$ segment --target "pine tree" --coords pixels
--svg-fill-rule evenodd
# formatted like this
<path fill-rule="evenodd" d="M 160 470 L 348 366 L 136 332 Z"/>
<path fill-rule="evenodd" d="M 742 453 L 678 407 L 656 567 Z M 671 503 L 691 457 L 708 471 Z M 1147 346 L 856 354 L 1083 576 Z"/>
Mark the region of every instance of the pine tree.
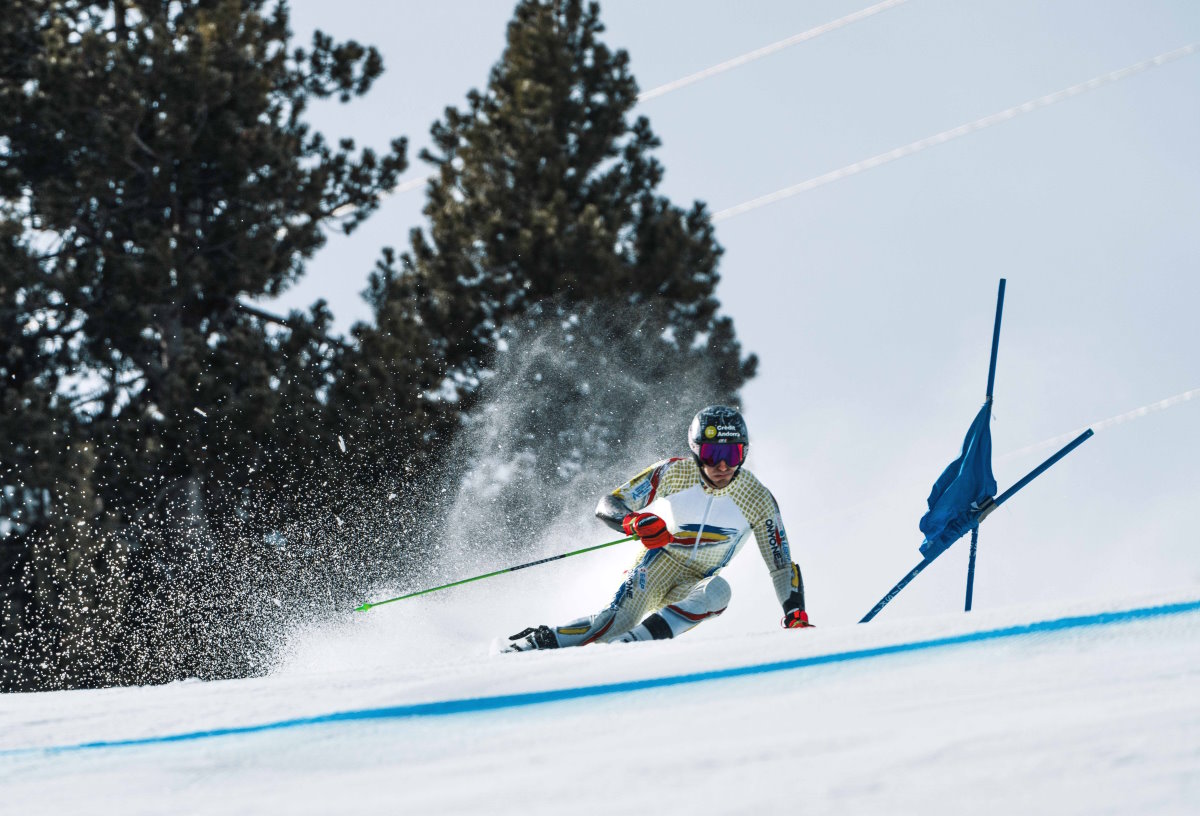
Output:
<path fill-rule="evenodd" d="M 435 148 L 421 155 L 438 169 L 424 210 L 430 229 L 413 232 L 402 299 L 419 297 L 421 318 L 439 340 L 436 352 L 459 399 L 468 404 L 506 326 L 553 301 L 566 313 L 576 304 L 599 300 L 655 305 L 664 311 L 664 341 L 682 358 L 699 353 L 719 362 L 716 392 L 733 393 L 753 371 L 753 357 L 743 362 L 728 319 L 720 317 L 714 292 L 720 255 L 707 209 L 697 201 L 686 212 L 656 192 L 664 170 L 651 153 L 660 144 L 644 116 L 628 121 L 638 96 L 627 53 L 604 45 L 598 5 L 577 0 L 522 0 L 507 31 L 507 45 L 483 92 L 469 92 L 466 109 L 449 108 L 431 130 Z M 399 293 L 381 311 L 401 300 Z"/>
<path fill-rule="evenodd" d="M 631 426 L 653 416 L 673 419 L 679 441 L 692 413 L 706 402 L 733 401 L 742 383 L 754 374 L 755 357 L 742 358 L 731 320 L 720 315 L 715 290 L 721 253 L 706 206 L 698 201 L 685 210 L 657 192 L 665 171 L 652 153 L 661 144 L 645 117 L 631 117 L 639 92 L 625 52 L 604 45 L 598 5 L 577 0 L 521 0 L 507 31 L 507 44 L 483 91 L 471 90 L 464 108 L 448 108 L 432 129 L 433 147 L 421 156 L 436 167 L 424 209 L 428 230 L 414 230 L 400 269 L 375 282 L 378 325 L 418 323 L 428 336 L 427 367 L 436 371 L 425 405 L 445 411 L 449 432 L 464 415 L 468 424 L 450 458 L 467 470 L 456 475 L 466 484 L 484 485 L 493 510 L 476 528 L 456 515 L 458 538 L 503 541 L 530 538 L 522 503 L 536 494 L 550 516 L 569 503 L 563 480 L 583 468 L 607 478 L 641 450 L 628 449 Z M 471 410 L 488 393 L 515 412 L 512 416 L 472 415 Z M 528 375 L 516 405 L 503 378 Z M 542 360 L 549 364 L 532 370 L 527 360 Z M 497 438 L 493 424 L 507 429 Z"/>
<path fill-rule="evenodd" d="M 303 121 L 310 100 L 334 96 L 345 102 L 368 91 L 383 69 L 377 50 L 316 33 L 309 49 L 292 49 L 286 5 L 266 0 L 68 0 L 58 3 L 11 0 L 0 18 L 0 216 L 6 266 L 0 323 L 7 349 L 0 392 L 6 409 L 0 477 L 8 521 L 3 546 L 5 625 L 19 612 L 17 627 L 37 625 L 66 639 L 86 625 L 97 594 L 142 599 L 125 621 L 150 620 L 140 660 L 151 680 L 193 671 L 178 625 L 203 626 L 202 616 L 147 614 L 147 604 L 184 576 L 199 582 L 224 562 L 265 492 L 292 479 L 335 439 L 328 400 L 346 349 L 325 337 L 331 316 L 323 306 L 275 320 L 245 302 L 277 294 L 299 277 L 339 207 L 353 214 L 336 222 L 349 232 L 369 215 L 406 166 L 404 139 L 380 155 L 346 140 L 334 146 Z M 88 661 L 59 651 L 41 684 L 119 680 L 98 651 Z M 85 552 L 104 552 L 120 580 L 75 591 L 63 568 Z M 185 657 L 157 672 L 152 652 L 173 640 Z M 256 524 L 269 527 L 289 514 L 287 494 Z M 70 519 L 75 532 L 65 536 L 58 521 Z"/>

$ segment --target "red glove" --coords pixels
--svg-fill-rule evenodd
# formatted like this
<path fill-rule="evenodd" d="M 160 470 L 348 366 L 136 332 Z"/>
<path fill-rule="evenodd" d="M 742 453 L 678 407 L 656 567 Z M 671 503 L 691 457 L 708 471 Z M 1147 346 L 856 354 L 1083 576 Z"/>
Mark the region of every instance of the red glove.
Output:
<path fill-rule="evenodd" d="M 816 628 L 809 621 L 807 614 L 804 610 L 793 610 L 786 614 L 782 621 L 782 626 L 789 629 L 810 628 Z"/>
<path fill-rule="evenodd" d="M 623 520 L 622 527 L 627 534 L 637 536 L 647 549 L 654 549 L 663 547 L 672 542 L 672 537 L 664 521 L 659 517 L 651 513 L 630 513 Z"/>

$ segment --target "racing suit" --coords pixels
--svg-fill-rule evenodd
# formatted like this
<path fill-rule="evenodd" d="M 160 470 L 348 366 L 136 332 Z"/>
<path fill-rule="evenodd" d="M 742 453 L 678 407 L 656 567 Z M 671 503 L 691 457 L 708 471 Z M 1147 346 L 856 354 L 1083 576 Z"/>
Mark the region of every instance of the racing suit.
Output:
<path fill-rule="evenodd" d="M 558 646 L 574 646 L 597 642 L 644 640 L 675 637 L 725 610 L 730 598 L 730 585 L 718 575 L 740 549 L 749 533 L 753 532 L 785 613 L 804 608 L 803 584 L 799 568 L 792 560 L 778 505 L 766 487 L 750 472 L 741 468 L 727 486 L 718 490 L 704 480 L 695 458 L 671 458 L 651 466 L 601 500 L 595 513 L 609 526 L 622 531 L 622 520 L 631 512 L 651 511 L 663 519 L 673 539 L 667 546 L 640 552 L 608 607 L 597 613 L 553 629 Z"/>

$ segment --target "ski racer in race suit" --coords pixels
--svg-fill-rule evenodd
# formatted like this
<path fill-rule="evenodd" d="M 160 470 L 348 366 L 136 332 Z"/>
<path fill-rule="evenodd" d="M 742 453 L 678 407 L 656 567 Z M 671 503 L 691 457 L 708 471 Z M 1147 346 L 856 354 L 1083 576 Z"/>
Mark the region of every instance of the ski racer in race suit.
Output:
<path fill-rule="evenodd" d="M 738 410 L 725 406 L 709 406 L 695 416 L 689 430 L 690 458 L 672 458 L 655 464 L 601 499 L 595 514 L 611 528 L 639 538 L 644 547 L 607 609 L 554 628 L 544 626 L 529 628 L 511 637 L 504 651 L 521 651 L 617 641 L 626 642 L 676 637 L 726 609 L 731 595 L 729 584 L 717 574 L 736 554 L 752 531 L 784 612 L 784 628 L 809 628 L 800 569 L 792 560 L 778 505 L 767 488 L 742 466 L 749 445 L 745 423 Z M 652 503 L 654 512 L 644 512 Z"/>

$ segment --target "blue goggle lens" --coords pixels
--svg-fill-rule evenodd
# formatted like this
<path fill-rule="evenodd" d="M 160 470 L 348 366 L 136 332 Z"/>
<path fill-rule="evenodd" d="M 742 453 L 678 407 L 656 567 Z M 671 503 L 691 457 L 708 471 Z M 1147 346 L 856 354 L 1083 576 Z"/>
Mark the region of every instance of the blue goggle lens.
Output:
<path fill-rule="evenodd" d="M 701 444 L 699 458 L 704 465 L 714 466 L 723 461 L 730 467 L 738 467 L 744 460 L 744 445 L 739 443 L 716 443 L 706 442 Z"/>

